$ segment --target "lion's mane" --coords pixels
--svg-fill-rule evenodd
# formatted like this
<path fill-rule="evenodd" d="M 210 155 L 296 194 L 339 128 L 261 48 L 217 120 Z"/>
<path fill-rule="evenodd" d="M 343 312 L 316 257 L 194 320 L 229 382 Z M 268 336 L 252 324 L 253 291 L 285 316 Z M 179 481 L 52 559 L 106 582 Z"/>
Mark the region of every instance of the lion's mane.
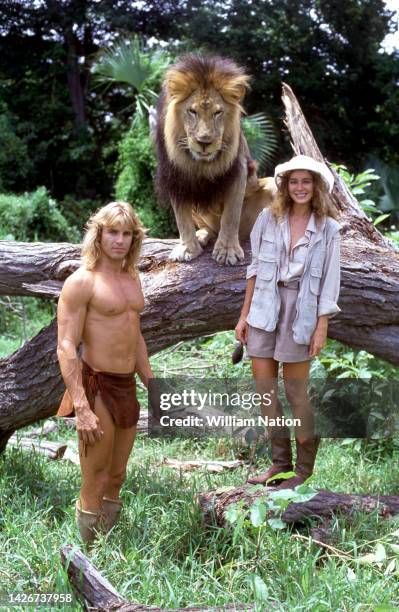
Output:
<path fill-rule="evenodd" d="M 157 105 L 157 118 L 156 141 L 158 162 L 156 180 L 156 190 L 161 203 L 165 205 L 172 199 L 177 206 L 188 205 L 202 211 L 210 210 L 216 201 L 222 200 L 233 179 L 239 171 L 240 166 L 247 157 L 240 121 L 242 109 L 241 104 L 250 80 L 243 69 L 231 60 L 215 56 L 189 54 L 184 56 L 167 71 L 162 92 Z M 194 160 L 188 151 L 178 146 L 178 141 L 185 133 L 178 105 L 196 91 L 209 92 L 212 88 L 220 94 L 230 111 L 226 116 L 223 137 L 223 146 L 213 161 L 201 162 Z"/>

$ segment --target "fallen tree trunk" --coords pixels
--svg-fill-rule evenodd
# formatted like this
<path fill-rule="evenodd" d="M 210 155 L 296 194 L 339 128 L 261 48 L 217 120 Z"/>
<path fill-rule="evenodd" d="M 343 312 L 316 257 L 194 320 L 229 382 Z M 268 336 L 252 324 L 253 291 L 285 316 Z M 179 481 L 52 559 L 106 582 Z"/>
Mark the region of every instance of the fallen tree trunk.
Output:
<path fill-rule="evenodd" d="M 61 551 L 61 560 L 64 567 L 67 571 L 70 582 L 78 598 L 83 600 L 87 609 L 101 611 L 114 610 L 118 610 L 122 612 L 143 612 L 147 611 L 158 612 L 168 612 L 165 608 L 154 607 L 136 603 L 130 602 L 122 598 L 107 579 L 103 577 L 100 573 L 82 553 L 71 546 L 66 546 Z M 210 612 L 223 611 L 227 612 L 237 610 L 255 610 L 255 606 L 247 605 L 235 605 L 218 608 L 213 607 L 210 609 L 205 606 L 174 609 L 174 612 Z"/>
<path fill-rule="evenodd" d="M 62 459 L 67 448 L 67 443 L 57 442 L 42 440 L 41 441 L 27 437 L 23 437 L 11 436 L 8 442 L 9 446 L 23 450 L 30 451 L 34 451 L 40 454 L 46 455 L 49 459 L 56 460 Z"/>
<path fill-rule="evenodd" d="M 373 512 L 376 508 L 381 516 L 386 517 L 399 514 L 399 496 L 336 493 L 326 490 L 320 490 L 311 500 L 300 503 L 291 503 L 280 518 L 287 524 L 303 523 L 309 517 L 323 520 L 336 514 L 349 515 L 355 510 L 366 513 Z M 214 491 L 201 493 L 198 497 L 198 502 L 204 516 L 204 521 L 208 524 L 216 524 L 220 527 L 226 527 L 225 513 L 230 505 L 242 501 L 244 502 L 244 507 L 248 508 L 260 497 L 265 498 L 273 492 L 273 488 L 256 489 L 250 484 L 228 490 Z"/>
<path fill-rule="evenodd" d="M 142 319 L 142 329 L 151 355 L 180 341 L 233 328 L 237 320 L 245 289 L 245 268 L 249 261 L 249 244 L 244 245 L 246 260 L 234 267 L 220 266 L 211 258 L 211 246 L 193 262 L 181 264 L 168 262 L 168 256 L 176 241 L 147 239 L 144 244 L 140 267 L 143 273 L 143 287 L 146 299 L 146 307 Z M 335 199 L 342 216 L 342 288 L 339 302 L 342 312 L 330 321 L 329 336 L 352 346 L 366 350 L 393 363 L 399 363 L 399 255 L 368 220 L 340 178 L 336 175 Z M 16 353 L 0 363 L 0 453 L 14 430 L 54 414 L 63 392 L 63 387 L 55 353 L 56 327 L 52 324 Z M 17 295 L 33 295 L 46 298 L 58 297 L 64 279 L 79 265 L 79 249 L 77 245 L 59 244 L 27 244 L 0 242 L 0 294 Z M 283 92 L 287 121 L 295 151 L 323 159 L 294 96 L 286 85 Z"/>

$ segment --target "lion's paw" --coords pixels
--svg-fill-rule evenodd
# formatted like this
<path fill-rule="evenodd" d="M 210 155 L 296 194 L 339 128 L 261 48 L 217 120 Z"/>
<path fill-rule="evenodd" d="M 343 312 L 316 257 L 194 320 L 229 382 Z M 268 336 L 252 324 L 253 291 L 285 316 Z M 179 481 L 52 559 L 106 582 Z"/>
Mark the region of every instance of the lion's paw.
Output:
<path fill-rule="evenodd" d="M 183 244 L 178 244 L 172 251 L 169 257 L 171 261 L 188 262 L 195 258 L 202 253 L 202 248 L 199 243 L 193 243 L 189 245 Z"/>
<path fill-rule="evenodd" d="M 219 244 L 216 242 L 212 255 L 215 260 L 219 263 L 229 265 L 235 265 L 240 261 L 244 259 L 244 253 L 241 247 L 237 244 L 232 246 Z"/>

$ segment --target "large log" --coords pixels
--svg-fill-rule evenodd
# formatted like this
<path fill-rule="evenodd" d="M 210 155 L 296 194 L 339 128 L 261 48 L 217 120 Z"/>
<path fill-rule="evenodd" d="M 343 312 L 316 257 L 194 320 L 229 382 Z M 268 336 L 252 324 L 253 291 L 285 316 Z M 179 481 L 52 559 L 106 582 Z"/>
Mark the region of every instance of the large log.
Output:
<path fill-rule="evenodd" d="M 386 517 L 399 514 L 399 496 L 393 495 L 355 494 L 337 493 L 326 490 L 319 490 L 315 496 L 308 501 L 300 503 L 291 503 L 284 512 L 281 517 L 286 524 L 300 524 L 310 517 L 314 519 L 327 519 L 336 514 L 349 515 L 355 510 L 367 513 L 373 512 L 377 509 L 379 516 Z M 232 503 L 244 502 L 244 507 L 249 508 L 259 497 L 266 498 L 275 490 L 271 487 L 263 489 L 246 484 L 240 487 L 206 492 L 198 494 L 198 502 L 204 516 L 204 521 L 208 524 L 216 524 L 220 527 L 226 527 L 225 512 Z"/>
<path fill-rule="evenodd" d="M 143 273 L 142 281 L 146 300 L 146 308 L 142 318 L 142 328 L 151 354 L 180 341 L 215 332 L 234 328 L 245 291 L 245 267 L 249 261 L 249 244 L 243 245 L 246 253 L 245 261 L 233 267 L 219 266 L 211 257 L 211 246 L 193 262 L 181 264 L 168 262 L 168 255 L 177 241 L 147 239 L 144 244 L 140 267 Z M 337 175 L 334 196 L 342 217 L 342 286 L 340 298 L 341 314 L 330 321 L 329 335 L 352 346 L 364 349 L 393 363 L 399 363 L 399 255 L 370 222 Z M 0 453 L 13 430 L 54 414 L 63 390 L 55 352 L 56 331 L 53 323 L 14 355 L 0 362 Z M 0 242 L 0 295 L 33 295 L 46 298 L 56 298 L 67 275 L 79 265 L 79 249 L 78 245 Z M 323 159 L 291 90 L 285 85 L 283 93 L 287 123 L 295 151 Z"/>
<path fill-rule="evenodd" d="M 70 582 L 78 598 L 84 601 L 86 609 L 99 611 L 116 610 L 120 612 L 168 612 L 165 608 L 154 607 L 143 604 L 130 602 L 120 596 L 108 580 L 100 574 L 100 573 L 81 551 L 72 549 L 72 546 L 65 546 L 61 551 L 61 560 L 64 567 L 67 571 Z M 241 605 L 230 605 L 220 608 L 213 607 L 210 609 L 204 606 L 174 609 L 174 612 L 214 612 L 221 611 L 228 612 L 236 610 L 255 610 L 254 605 Z"/>

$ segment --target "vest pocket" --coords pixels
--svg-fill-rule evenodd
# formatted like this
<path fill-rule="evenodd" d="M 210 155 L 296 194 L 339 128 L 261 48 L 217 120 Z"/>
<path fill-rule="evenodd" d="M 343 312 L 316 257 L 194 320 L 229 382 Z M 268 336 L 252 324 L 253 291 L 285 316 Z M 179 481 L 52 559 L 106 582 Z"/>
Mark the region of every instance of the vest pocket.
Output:
<path fill-rule="evenodd" d="M 259 262 L 258 265 L 258 271 L 257 275 L 261 280 L 270 281 L 274 278 L 277 268 L 277 264 L 276 260 L 272 256 L 268 256 L 262 253 L 258 257 Z"/>
<path fill-rule="evenodd" d="M 316 268 L 321 269 L 322 269 L 324 264 L 326 253 L 326 249 L 321 247 L 319 247 L 314 250 L 311 261 L 311 265 Z"/>
<path fill-rule="evenodd" d="M 274 260 L 275 258 L 277 248 L 275 241 L 274 234 L 268 233 L 262 234 L 262 239 L 260 247 L 260 257 L 264 256 L 265 257 L 274 256 Z"/>
<path fill-rule="evenodd" d="M 314 267 L 312 267 L 310 271 L 310 291 L 315 295 L 319 295 L 320 293 L 320 285 L 322 273 L 321 269 Z"/>
<path fill-rule="evenodd" d="M 269 331 L 273 330 L 276 325 L 278 309 L 277 304 L 276 286 L 277 262 L 275 258 L 259 255 L 257 276 L 249 314 L 247 320 L 250 325 Z"/>

